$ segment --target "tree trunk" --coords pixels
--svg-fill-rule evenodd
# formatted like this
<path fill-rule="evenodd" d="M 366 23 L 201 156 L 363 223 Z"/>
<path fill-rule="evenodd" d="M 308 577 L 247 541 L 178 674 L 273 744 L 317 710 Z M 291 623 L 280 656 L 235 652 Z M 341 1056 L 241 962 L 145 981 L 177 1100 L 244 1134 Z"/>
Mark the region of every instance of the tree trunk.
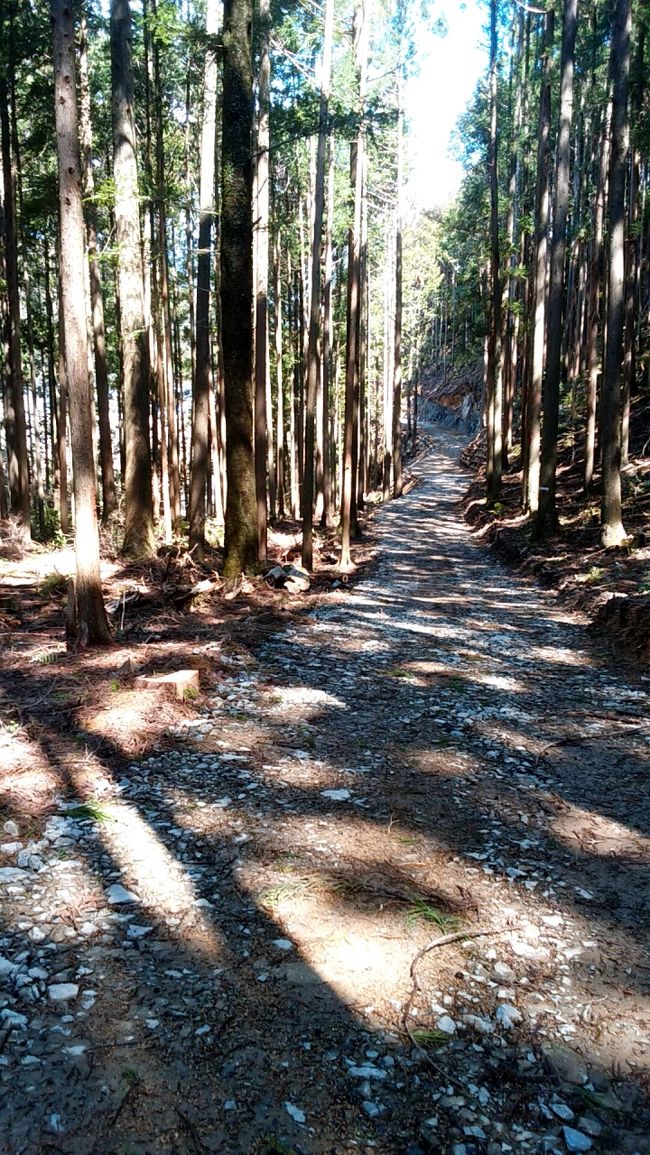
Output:
<path fill-rule="evenodd" d="M 252 0 L 224 0 L 223 75 L 221 296 L 227 438 L 226 442 L 227 486 L 224 577 L 235 580 L 241 573 L 255 570 L 258 554 L 253 434 L 252 325 L 253 295 L 252 270 L 252 158 L 251 154 L 253 115 L 251 45 Z"/>
<path fill-rule="evenodd" d="M 80 18 L 79 41 L 79 103 L 82 158 L 83 190 L 85 209 L 91 304 L 91 317 L 98 413 L 100 461 L 102 490 L 102 520 L 106 522 L 117 506 L 115 487 L 109 404 L 109 392 L 101 272 L 97 253 L 96 212 L 94 204 L 94 187 L 92 143 L 91 99 L 88 66 L 88 41 L 86 17 L 84 11 Z"/>
<path fill-rule="evenodd" d="M 549 169 L 551 110 L 551 56 L 553 43 L 555 15 L 551 7 L 545 16 L 545 25 L 537 145 L 537 168 L 534 215 L 533 262 L 528 307 L 529 329 L 526 394 L 526 418 L 523 436 L 522 499 L 524 505 L 530 513 L 536 514 L 539 506 L 541 419 L 541 408 L 544 365 L 549 194 Z"/>
<path fill-rule="evenodd" d="M 303 495 L 303 535 L 302 558 L 303 566 L 310 571 L 313 567 L 313 532 L 315 417 L 317 384 L 320 367 L 319 337 L 321 314 L 321 252 L 325 191 L 325 169 L 331 61 L 334 14 L 334 0 L 326 0 L 324 23 L 323 54 L 321 63 L 319 129 L 316 159 L 312 242 L 311 251 L 311 280 L 307 372 L 305 453 Z"/>
<path fill-rule="evenodd" d="M 96 508 L 96 485 L 92 437 L 91 394 L 88 367 L 87 322 L 85 302 L 85 271 L 84 232 L 76 98 L 74 29 L 71 9 L 66 0 L 52 0 L 52 16 L 55 88 L 55 116 L 58 159 L 61 251 L 66 254 L 61 266 L 60 286 L 64 327 L 67 380 L 69 392 L 74 481 L 76 570 L 75 595 L 76 641 L 81 644 L 107 642 L 110 636 L 102 595 L 99 554 L 99 538 Z"/>
<path fill-rule="evenodd" d="M 215 48 L 210 42 L 205 59 L 199 202 L 199 225 L 197 257 L 195 367 L 193 398 L 191 470 L 189 518 L 189 544 L 197 560 L 203 561 L 205 552 L 205 509 L 209 459 L 210 396 L 213 385 L 211 370 L 210 337 L 209 327 L 212 242 L 212 226 L 214 217 L 217 61 Z M 206 35 L 214 39 L 218 29 L 218 8 L 216 0 L 209 0 L 206 17 Z"/>
<path fill-rule="evenodd" d="M 593 479 L 595 456 L 597 400 L 600 361 L 599 352 L 599 336 L 601 329 L 600 303 L 603 278 L 603 232 L 610 148 L 611 103 L 609 102 L 603 114 L 596 193 L 594 202 L 588 292 L 587 319 L 587 416 L 585 437 L 584 489 L 586 495 L 590 495 Z"/>
<path fill-rule="evenodd" d="M 355 13 L 355 51 L 358 80 L 359 128 L 356 140 L 350 144 L 350 181 L 353 204 L 353 220 L 349 232 L 348 253 L 347 324 L 343 467 L 341 502 L 341 570 L 351 568 L 350 541 L 358 533 L 356 496 L 358 457 L 359 375 L 358 345 L 359 341 L 360 284 L 360 252 L 364 139 L 364 122 L 365 82 L 369 35 L 370 5 L 359 4 Z"/>
<path fill-rule="evenodd" d="M 630 0 L 617 0 L 612 31 L 610 73 L 613 83 L 611 145 L 608 216 L 609 220 L 609 272 L 607 314 L 607 328 L 602 391 L 602 438 L 603 476 L 601 507 L 602 543 L 607 548 L 620 546 L 626 539 L 621 510 L 621 393 L 625 307 L 625 189 L 629 142 L 628 97 L 629 86 L 631 17 Z"/>
<path fill-rule="evenodd" d="M 402 345 L 402 220 L 403 110 L 402 106 L 403 66 L 401 58 L 402 49 L 400 44 L 400 58 L 398 75 L 397 116 L 397 140 L 396 144 L 397 158 L 395 230 L 395 305 L 393 339 L 393 424 L 392 431 L 393 453 L 393 498 L 401 497 L 403 484 L 402 470 L 401 435 L 402 363 L 401 349 Z"/>
<path fill-rule="evenodd" d="M 270 85 L 270 0 L 259 0 L 259 19 L 261 38 L 258 90 L 259 114 L 257 129 L 255 239 L 255 464 L 258 554 L 259 562 L 265 562 L 267 555 L 267 468 L 268 424 L 271 416 L 267 411 L 268 337 L 269 219 L 269 143 Z"/>
<path fill-rule="evenodd" d="M 181 508 L 178 433 L 175 402 L 175 376 L 172 349 L 172 312 L 170 296 L 166 201 L 164 132 L 163 123 L 163 101 L 159 42 L 155 26 L 157 18 L 157 0 L 151 0 L 151 9 L 154 21 L 154 31 L 151 38 L 153 65 L 155 128 L 156 190 L 158 234 L 158 258 L 159 322 L 162 339 L 162 358 L 164 370 L 168 452 L 169 491 L 173 530 L 179 532 Z"/>
<path fill-rule="evenodd" d="M 497 0 L 490 0 L 490 128 L 488 154 L 488 166 L 490 186 L 490 306 L 488 335 L 486 391 L 488 411 L 487 502 L 496 502 L 501 494 L 502 458 L 502 311 L 499 243 L 498 162 L 497 79 L 498 72 L 497 49 Z"/>
<path fill-rule="evenodd" d="M 2 163 L 4 195 L 5 270 L 7 285 L 9 335 L 9 380 L 5 395 L 5 428 L 8 463 L 8 478 L 11 513 L 19 519 L 28 535 L 30 531 L 30 498 L 29 467 L 22 367 L 16 209 L 16 181 L 15 160 L 11 147 L 7 81 L 0 77 L 0 129 L 2 140 Z"/>
<path fill-rule="evenodd" d="M 284 403 L 282 325 L 282 290 L 280 230 L 277 226 L 274 247 L 274 297 L 275 303 L 274 324 L 276 374 L 276 436 L 275 440 L 276 460 L 275 464 L 276 480 L 276 500 L 277 516 L 282 520 L 285 515 L 286 460 L 285 456 Z"/>
<path fill-rule="evenodd" d="M 560 101 L 555 184 L 553 204 L 553 228 L 550 257 L 550 274 L 547 319 L 547 352 L 543 402 L 544 406 L 540 479 L 540 498 L 535 525 L 535 533 L 542 538 L 554 535 L 558 529 L 558 518 L 556 505 L 556 478 L 560 391 L 562 364 L 562 320 L 565 301 L 564 294 L 567 223 L 569 208 L 569 193 L 573 99 L 573 82 L 578 0 L 564 0 L 563 13 L 563 32 L 560 71 Z"/>
<path fill-rule="evenodd" d="M 149 430 L 149 351 L 144 319 L 143 287 L 135 129 L 133 110 L 133 73 L 131 55 L 131 20 L 129 0 L 111 0 L 111 42 L 116 240 L 119 253 L 119 286 L 124 387 L 124 415 L 126 452 L 124 552 L 135 557 L 152 555 L 155 548 L 151 486 L 151 464 Z"/>
<path fill-rule="evenodd" d="M 334 181 L 335 172 L 334 163 L 334 140 L 330 136 L 329 144 L 326 228 L 323 308 L 322 378 L 323 404 L 323 502 L 322 523 L 324 527 L 331 527 L 333 521 L 332 466 L 332 439 L 330 431 L 330 416 L 332 404 L 332 287 L 333 261 L 332 242 L 335 186 Z"/>

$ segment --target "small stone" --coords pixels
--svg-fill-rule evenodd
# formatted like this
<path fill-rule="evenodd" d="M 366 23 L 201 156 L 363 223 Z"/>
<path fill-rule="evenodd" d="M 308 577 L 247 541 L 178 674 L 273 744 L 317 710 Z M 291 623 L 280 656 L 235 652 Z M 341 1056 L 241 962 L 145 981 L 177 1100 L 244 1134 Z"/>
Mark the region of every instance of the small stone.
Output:
<path fill-rule="evenodd" d="M 229 1099 L 224 1102 L 224 1110 L 231 1111 L 236 1110 L 236 1101 L 233 1099 Z"/>
<path fill-rule="evenodd" d="M 369 1100 L 364 1100 L 362 1103 L 362 1108 L 367 1116 L 372 1119 L 379 1117 L 383 1112 L 382 1106 Z"/>
<path fill-rule="evenodd" d="M 561 1120 L 566 1123 L 572 1122 L 575 1117 L 571 1108 L 566 1104 L 562 1102 L 550 1102 L 550 1110 Z"/>
<path fill-rule="evenodd" d="M 28 1020 L 26 1016 L 7 1008 L 0 1011 L 0 1019 L 6 1027 L 25 1028 L 28 1024 Z"/>
<path fill-rule="evenodd" d="M 349 800 L 351 797 L 351 793 L 348 789 L 343 788 L 339 789 L 334 789 L 324 790 L 320 792 L 322 797 L 338 802 Z"/>
<path fill-rule="evenodd" d="M 294 1121 L 300 1124 L 304 1124 L 306 1119 L 305 1113 L 297 1107 L 288 1101 L 285 1101 L 284 1106 L 287 1112 Z"/>
<path fill-rule="evenodd" d="M 9 959 L 3 956 L 0 956 L 0 979 L 4 979 L 13 974 L 17 968 L 16 964 L 12 963 Z"/>
<path fill-rule="evenodd" d="M 4 832 L 12 838 L 18 838 L 19 834 L 19 828 L 16 822 L 10 819 L 3 822 L 3 828 Z"/>
<path fill-rule="evenodd" d="M 293 950 L 294 946 L 292 942 L 287 939 L 280 938 L 278 939 L 272 940 L 272 945 L 277 949 L 283 952 L 288 952 Z"/>
<path fill-rule="evenodd" d="M 589 1075 L 587 1065 L 579 1054 L 568 1047 L 552 1043 L 542 1045 L 542 1052 L 547 1066 L 551 1073 L 564 1082 L 573 1085 L 579 1086 L 587 1082 Z"/>
<path fill-rule="evenodd" d="M 134 924 L 130 924 L 127 929 L 127 938 L 133 940 L 141 939 L 152 932 L 153 928 L 149 926 Z"/>
<path fill-rule="evenodd" d="M 381 1081 L 387 1079 L 387 1072 L 371 1064 L 365 1064 L 363 1065 L 350 1067 L 348 1072 L 352 1077 L 370 1080 L 376 1080 Z"/>
<path fill-rule="evenodd" d="M 511 1005 L 503 1003 L 498 1007 L 495 1016 L 498 1022 L 506 1029 L 510 1029 L 522 1021 L 522 1014 L 518 1009 Z"/>
<path fill-rule="evenodd" d="M 494 966 L 494 973 L 499 979 L 504 980 L 511 978 L 513 974 L 512 968 L 507 964 L 501 961 L 497 961 Z"/>
<path fill-rule="evenodd" d="M 23 844 L 18 841 L 9 842 L 0 844 L 0 853 L 7 856 L 12 856 L 18 854 L 23 848 Z"/>
<path fill-rule="evenodd" d="M 457 1029 L 455 1021 L 449 1015 L 442 1015 L 437 1021 L 437 1025 L 438 1029 L 449 1035 L 455 1034 Z"/>
<path fill-rule="evenodd" d="M 120 884 L 113 884 L 107 889 L 106 894 L 107 899 L 110 905 L 117 905 L 133 903 L 138 901 L 137 897 L 131 892 L 126 889 Z"/>
<path fill-rule="evenodd" d="M 79 990 L 78 985 L 73 983 L 59 983 L 48 986 L 48 992 L 50 1000 L 55 1002 L 62 1001 L 68 1001 L 77 997 Z"/>
<path fill-rule="evenodd" d="M 494 1025 L 488 1020 L 476 1015 L 470 1014 L 466 1014 L 462 1016 L 462 1020 L 466 1025 L 475 1029 L 482 1034 L 490 1034 L 494 1032 Z"/>
<path fill-rule="evenodd" d="M 562 1129 L 566 1146 L 568 1151 L 576 1153 L 589 1151 L 592 1147 L 592 1141 L 589 1136 L 571 1127 L 565 1125 Z"/>
<path fill-rule="evenodd" d="M 581 1116 L 578 1120 L 578 1126 L 580 1130 L 595 1138 L 599 1137 L 602 1131 L 602 1125 L 599 1120 L 592 1116 Z"/>

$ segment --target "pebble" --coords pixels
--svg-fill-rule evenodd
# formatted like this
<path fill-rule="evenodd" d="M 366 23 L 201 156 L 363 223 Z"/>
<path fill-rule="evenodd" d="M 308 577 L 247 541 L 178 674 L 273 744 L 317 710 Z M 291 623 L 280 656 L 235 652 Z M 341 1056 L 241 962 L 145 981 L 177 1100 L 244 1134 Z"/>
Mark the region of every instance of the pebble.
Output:
<path fill-rule="evenodd" d="M 495 1017 L 498 1023 L 506 1029 L 511 1029 L 516 1025 L 522 1022 L 523 1017 L 520 1011 L 512 1005 L 506 1004 L 501 1004 L 497 1009 Z"/>
<path fill-rule="evenodd" d="M 55 1002 L 64 1001 L 68 1001 L 76 998 L 79 991 L 78 985 L 73 983 L 57 983 L 51 984 L 48 988 L 48 994 L 51 1001 Z"/>
<path fill-rule="evenodd" d="M 456 1033 L 457 1027 L 455 1022 L 449 1015 L 442 1015 L 437 1021 L 437 1025 L 438 1029 L 449 1035 L 452 1035 Z"/>
<path fill-rule="evenodd" d="M 138 902 L 136 895 L 126 889 L 120 884 L 113 884 L 107 888 L 106 895 L 109 904 L 114 905 L 118 905 L 134 903 Z"/>
<path fill-rule="evenodd" d="M 348 789 L 343 788 L 339 789 L 334 789 L 324 790 L 320 792 L 322 797 L 326 798 L 333 801 L 340 802 L 348 800 L 351 798 L 351 793 Z"/>
<path fill-rule="evenodd" d="M 565 1125 L 562 1129 L 567 1150 L 574 1153 L 587 1152 L 592 1148 L 592 1141 L 590 1137 L 582 1132 Z"/>
<path fill-rule="evenodd" d="M 306 1116 L 303 1111 L 288 1101 L 285 1101 L 284 1106 L 286 1111 L 294 1121 L 300 1124 L 304 1124 L 306 1120 Z"/>

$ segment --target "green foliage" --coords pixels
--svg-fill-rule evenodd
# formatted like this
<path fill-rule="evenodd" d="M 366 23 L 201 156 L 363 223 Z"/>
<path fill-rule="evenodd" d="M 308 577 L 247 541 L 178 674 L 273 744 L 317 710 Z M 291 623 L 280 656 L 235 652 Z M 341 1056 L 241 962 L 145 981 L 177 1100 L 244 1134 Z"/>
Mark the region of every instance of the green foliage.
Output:
<path fill-rule="evenodd" d="M 52 505 L 45 503 L 40 516 L 38 511 L 32 509 L 31 522 L 31 533 L 34 540 L 49 544 L 56 548 L 63 548 L 66 543 L 65 538 L 61 530 L 58 510 Z"/>

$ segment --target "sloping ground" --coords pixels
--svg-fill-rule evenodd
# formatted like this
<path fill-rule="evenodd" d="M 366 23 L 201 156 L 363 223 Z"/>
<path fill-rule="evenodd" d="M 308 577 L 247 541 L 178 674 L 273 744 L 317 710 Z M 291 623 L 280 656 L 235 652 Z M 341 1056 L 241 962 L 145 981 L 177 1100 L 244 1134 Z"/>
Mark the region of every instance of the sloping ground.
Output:
<path fill-rule="evenodd" d="M 377 514 L 382 550 L 374 573 L 349 591 L 334 593 L 309 617 L 291 617 L 283 630 L 243 633 L 223 648 L 218 628 L 209 637 L 197 617 L 194 660 L 221 661 L 199 703 L 180 708 L 149 702 L 139 747 L 127 747 L 117 720 L 136 707 L 135 691 L 117 689 L 119 708 L 89 717 L 82 707 L 39 715 L 38 678 L 5 669 L 1 687 L 17 721 L 4 729 L 2 756 L 43 791 L 44 826 L 5 801 L 0 947 L 1 1149 L 13 1155 L 224 1152 L 503 1155 L 510 1152 L 650 1153 L 648 1104 L 650 807 L 647 785 L 650 728 L 646 689 L 615 674 L 594 651 L 583 619 L 519 574 L 509 574 L 467 533 L 460 504 L 467 479 L 455 463 L 460 441 L 444 433 L 433 456 L 417 462 L 418 485 Z"/>
<path fill-rule="evenodd" d="M 485 498 L 485 438 L 483 432 L 461 452 L 461 461 L 476 474 L 465 501 L 465 517 L 482 542 L 489 542 L 503 560 L 534 576 L 546 588 L 557 590 L 565 605 L 586 611 L 593 620 L 595 635 L 606 642 L 613 653 L 644 669 L 650 661 L 650 493 L 650 465 L 647 436 L 650 425 L 650 402 L 646 395 L 635 398 L 629 463 L 622 472 L 623 520 L 629 542 L 621 549 L 603 549 L 600 538 L 600 477 L 597 472 L 590 500 L 583 493 L 583 445 L 580 436 L 574 442 L 568 433 L 560 440 L 556 496 L 561 529 L 557 537 L 549 541 L 536 541 L 531 521 L 521 508 L 521 465 L 518 446 L 505 473 L 500 501 L 489 507 Z"/>

